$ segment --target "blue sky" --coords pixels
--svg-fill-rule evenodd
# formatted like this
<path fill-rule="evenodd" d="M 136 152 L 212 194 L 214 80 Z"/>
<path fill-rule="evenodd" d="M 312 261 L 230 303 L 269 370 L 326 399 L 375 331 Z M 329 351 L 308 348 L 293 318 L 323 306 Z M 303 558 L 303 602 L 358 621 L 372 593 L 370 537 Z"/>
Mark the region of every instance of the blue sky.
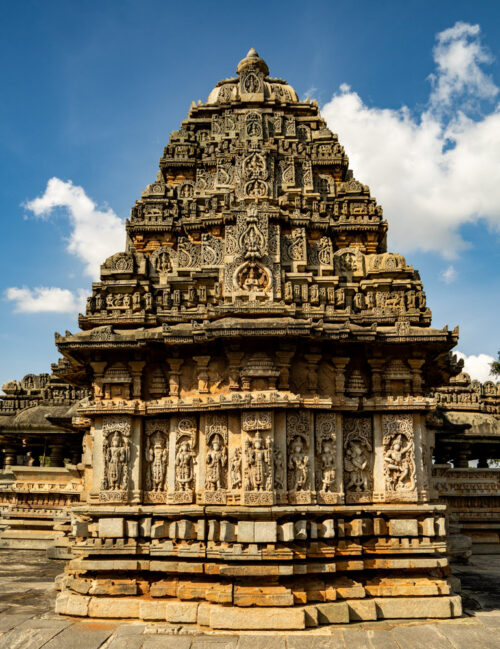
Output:
<path fill-rule="evenodd" d="M 346 2 L 232 2 L 80 1 L 2 1 L 0 136 L 0 217 L 2 221 L 0 292 L 0 383 L 32 371 L 46 371 L 57 356 L 52 333 L 76 328 L 77 303 L 88 292 L 103 250 L 118 251 L 124 247 L 121 225 L 144 186 L 155 178 L 158 160 L 172 130 L 178 128 L 192 100 L 205 99 L 217 80 L 233 75 L 238 62 L 253 45 L 266 60 L 273 75 L 287 79 L 301 96 L 317 97 L 330 126 L 347 148 L 356 177 L 370 185 L 389 222 L 389 248 L 401 252 L 421 273 L 436 326 L 460 324 L 461 336 L 458 349 L 467 356 L 496 355 L 498 348 L 500 241 L 500 4 L 495 2 L 354 1 Z M 470 360 L 469 369 L 484 374 L 486 357 Z M 58 179 L 47 191 L 49 179 Z"/>

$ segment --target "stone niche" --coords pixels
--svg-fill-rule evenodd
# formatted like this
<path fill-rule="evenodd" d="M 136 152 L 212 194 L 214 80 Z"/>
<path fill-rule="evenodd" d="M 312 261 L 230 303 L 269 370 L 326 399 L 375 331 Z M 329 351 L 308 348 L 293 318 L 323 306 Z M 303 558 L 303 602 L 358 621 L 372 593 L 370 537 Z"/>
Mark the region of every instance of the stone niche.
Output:
<path fill-rule="evenodd" d="M 63 379 L 92 389 L 92 397 L 79 405 L 78 422 L 88 422 L 85 439 L 90 454 L 87 501 L 73 508 L 72 560 L 67 563 L 56 610 L 69 615 L 157 620 L 222 629 L 294 629 L 352 621 L 412 617 L 452 617 L 460 615 L 460 602 L 448 578 L 446 506 L 438 502 L 430 478 L 433 437 L 425 418 L 436 404 L 428 390 L 447 382 L 456 369 L 450 355 L 459 332 L 433 328 L 419 275 L 400 255 L 386 252 L 386 221 L 368 188 L 353 177 L 343 148 L 320 116 L 316 102 L 301 102 L 287 82 L 269 77 L 266 63 L 252 49 L 238 66 L 237 77 L 218 83 L 205 104 L 191 107 L 188 118 L 165 146 L 156 180 L 141 194 L 127 223 L 127 252 L 111 256 L 103 265 L 76 334 L 56 335 Z"/>

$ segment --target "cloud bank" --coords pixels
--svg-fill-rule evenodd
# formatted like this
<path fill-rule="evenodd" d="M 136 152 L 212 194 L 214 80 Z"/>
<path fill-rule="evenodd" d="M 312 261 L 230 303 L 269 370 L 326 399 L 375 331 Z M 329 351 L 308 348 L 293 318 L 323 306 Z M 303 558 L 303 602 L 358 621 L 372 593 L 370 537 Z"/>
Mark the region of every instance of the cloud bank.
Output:
<path fill-rule="evenodd" d="M 87 291 L 80 289 L 76 295 L 70 290 L 56 287 L 37 287 L 33 289 L 25 287 L 20 288 L 16 287 L 10 287 L 5 292 L 5 298 L 15 303 L 14 311 L 18 313 L 44 313 L 53 312 L 74 314 L 83 309 L 85 305 L 85 298 Z"/>
<path fill-rule="evenodd" d="M 472 380 L 478 380 L 482 382 L 491 381 L 497 382 L 500 379 L 490 373 L 491 363 L 495 360 L 493 357 L 486 354 L 470 355 L 468 356 L 458 351 L 453 350 L 453 353 L 456 354 L 458 358 L 464 360 L 464 367 L 463 371 L 469 374 Z"/>
<path fill-rule="evenodd" d="M 111 255 L 123 249 L 124 243 L 124 223 L 111 208 L 99 209 L 87 195 L 83 188 L 70 182 L 54 177 L 48 181 L 44 194 L 26 203 L 24 207 L 39 218 L 47 219 L 51 217 L 55 208 L 61 208 L 70 225 L 70 234 L 67 240 L 67 251 L 83 263 L 83 273 L 95 280 L 99 278 L 100 265 Z M 54 287 L 9 287 L 4 294 L 5 298 L 15 304 L 14 311 L 18 313 L 70 313 L 75 314 L 84 309 L 86 295 L 89 291 L 81 289 L 76 292 L 64 288 Z"/>
<path fill-rule="evenodd" d="M 491 105 L 500 90 L 482 68 L 492 60 L 490 54 L 480 41 L 480 26 L 460 22 L 438 34 L 433 52 L 436 68 L 429 78 L 431 85 L 427 107 L 414 114 L 406 105 L 397 110 L 368 106 L 350 86 L 344 85 L 321 110 L 330 128 L 337 133 L 350 158 L 351 165 L 360 180 L 369 184 L 373 193 L 384 208 L 384 214 L 389 222 L 390 248 L 405 252 L 416 250 L 436 252 L 446 259 L 454 259 L 466 245 L 460 233 L 461 226 L 482 220 L 493 230 L 500 232 L 500 187 L 497 171 L 500 167 L 500 105 Z M 479 111 L 488 102 L 488 112 L 483 114 Z"/>
<path fill-rule="evenodd" d="M 96 205 L 87 195 L 82 187 L 73 185 L 72 181 L 63 181 L 53 176 L 48 182 L 43 195 L 26 203 L 24 207 L 39 218 L 49 218 L 53 212 L 54 208 L 63 208 L 70 224 L 71 230 L 67 245 L 67 251 L 77 257 L 84 264 L 84 273 L 94 279 L 99 279 L 99 268 L 106 258 L 118 251 L 122 250 L 124 245 L 124 222 L 109 208 L 104 210 L 98 209 Z"/>

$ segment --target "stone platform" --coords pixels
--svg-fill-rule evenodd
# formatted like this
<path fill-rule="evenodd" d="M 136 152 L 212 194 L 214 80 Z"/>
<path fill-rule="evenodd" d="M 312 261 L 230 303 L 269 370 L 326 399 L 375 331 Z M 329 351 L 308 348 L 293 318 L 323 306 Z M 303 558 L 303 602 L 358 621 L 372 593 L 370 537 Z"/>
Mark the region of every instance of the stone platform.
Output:
<path fill-rule="evenodd" d="M 420 649 L 500 649 L 500 559 L 498 555 L 473 557 L 469 565 L 453 567 L 454 574 L 462 580 L 464 609 L 462 617 L 451 620 L 431 619 L 351 622 L 348 628 L 345 624 L 325 625 L 317 628 L 281 633 L 261 631 L 208 633 L 195 624 L 129 623 L 117 620 L 99 620 L 85 621 L 54 614 L 53 610 L 56 593 L 53 584 L 54 578 L 63 569 L 63 561 L 47 561 L 43 552 L 3 550 L 0 555 L 0 649 L 89 649 L 310 649 Z"/>

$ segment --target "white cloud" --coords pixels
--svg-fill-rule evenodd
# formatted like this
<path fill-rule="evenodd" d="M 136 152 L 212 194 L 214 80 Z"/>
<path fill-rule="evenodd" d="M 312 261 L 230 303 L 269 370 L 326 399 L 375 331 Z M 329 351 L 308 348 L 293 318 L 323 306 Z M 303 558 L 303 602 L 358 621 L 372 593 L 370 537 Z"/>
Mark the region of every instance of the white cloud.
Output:
<path fill-rule="evenodd" d="M 480 26 L 461 22 L 457 22 L 454 26 L 441 32 L 437 36 L 437 43 L 433 51 L 437 72 L 429 76 L 433 86 L 430 100 L 433 108 L 440 110 L 451 105 L 454 99 L 465 92 L 473 99 L 492 99 L 498 94 L 498 89 L 491 78 L 482 71 L 480 64 L 489 63 L 493 60 L 489 52 L 479 41 Z"/>
<path fill-rule="evenodd" d="M 5 292 L 5 298 L 15 303 L 15 311 L 19 313 L 38 313 L 47 312 L 70 313 L 75 314 L 84 309 L 86 291 L 81 288 L 76 295 L 69 290 L 56 287 L 37 287 L 33 289 L 25 287 L 20 288 L 16 287 L 10 287 Z"/>
<path fill-rule="evenodd" d="M 457 276 L 457 273 L 455 268 L 453 265 L 449 265 L 441 274 L 441 278 L 444 283 L 449 284 L 454 282 Z"/>
<path fill-rule="evenodd" d="M 479 26 L 459 23 L 438 35 L 434 56 L 436 65 L 428 107 L 416 115 L 405 106 L 397 110 L 367 106 L 355 91 L 345 84 L 321 110 L 330 128 L 337 133 L 348 154 L 356 177 L 370 185 L 373 194 L 384 208 L 384 214 L 389 223 L 389 241 L 391 249 L 406 252 L 414 250 L 434 251 L 449 259 L 454 259 L 467 244 L 461 237 L 460 226 L 483 219 L 491 228 L 500 231 L 500 184 L 494 170 L 500 168 L 500 106 L 496 106 L 483 116 L 472 120 L 471 111 L 479 100 L 492 99 L 499 91 L 490 78 L 482 72 L 481 66 L 489 61 L 489 55 L 480 42 Z"/>
<path fill-rule="evenodd" d="M 54 208 L 65 208 L 71 228 L 71 232 L 66 249 L 84 262 L 84 273 L 95 279 L 99 279 L 99 268 L 106 258 L 115 253 L 123 250 L 125 231 L 123 221 L 109 208 L 99 210 L 96 205 L 87 195 L 82 187 L 73 185 L 71 181 L 65 182 L 53 176 L 48 182 L 43 195 L 26 203 L 25 207 L 39 217 L 46 218 L 50 216 Z"/>
<path fill-rule="evenodd" d="M 490 369 L 491 363 L 495 360 L 493 357 L 486 354 L 470 355 L 468 356 L 458 351 L 454 350 L 453 354 L 456 354 L 458 358 L 464 360 L 464 367 L 463 371 L 469 374 L 472 380 L 478 380 L 482 382 L 489 381 L 498 381 L 498 377 L 496 377 L 490 373 Z"/>

